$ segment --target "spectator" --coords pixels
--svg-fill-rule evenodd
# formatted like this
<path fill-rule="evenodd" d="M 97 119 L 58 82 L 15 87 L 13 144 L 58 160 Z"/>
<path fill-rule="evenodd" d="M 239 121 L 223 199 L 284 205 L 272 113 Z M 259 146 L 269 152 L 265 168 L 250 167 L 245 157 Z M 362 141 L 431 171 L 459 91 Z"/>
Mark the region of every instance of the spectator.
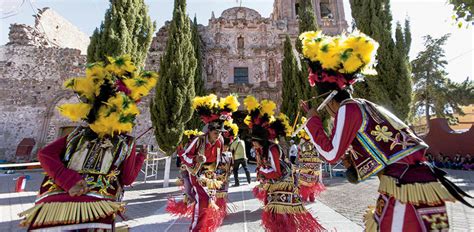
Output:
<path fill-rule="evenodd" d="M 452 167 L 450 168 L 455 169 L 461 169 L 462 167 L 461 162 L 461 158 L 460 154 L 456 154 L 453 159 L 452 162 Z"/>
<path fill-rule="evenodd" d="M 233 155 L 234 163 L 233 167 L 234 181 L 234 187 L 240 185 L 238 176 L 238 172 L 241 165 L 242 166 L 244 170 L 246 175 L 247 181 L 250 185 L 251 180 L 250 173 L 247 167 L 247 159 L 245 146 L 245 142 L 238 137 L 236 137 L 230 146 L 230 149 Z"/>
<path fill-rule="evenodd" d="M 463 169 L 466 170 L 474 170 L 474 159 L 469 155 L 471 154 L 467 154 L 465 157 L 465 161 L 463 165 Z"/>
<path fill-rule="evenodd" d="M 451 168 L 453 167 L 453 163 L 451 159 L 450 160 L 449 156 L 444 156 L 443 159 L 443 164 L 444 168 L 452 169 Z"/>
<path fill-rule="evenodd" d="M 444 168 L 443 162 L 443 158 L 442 158 L 441 154 L 438 154 L 435 161 L 435 166 L 439 168 Z"/>

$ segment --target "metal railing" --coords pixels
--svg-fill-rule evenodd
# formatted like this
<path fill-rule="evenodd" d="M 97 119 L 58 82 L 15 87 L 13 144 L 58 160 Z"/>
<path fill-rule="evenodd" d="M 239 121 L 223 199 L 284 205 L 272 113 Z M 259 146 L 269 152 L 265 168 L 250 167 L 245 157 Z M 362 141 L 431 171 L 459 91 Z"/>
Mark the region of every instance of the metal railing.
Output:
<path fill-rule="evenodd" d="M 148 152 L 143 166 L 142 167 L 141 171 L 144 175 L 144 179 L 143 180 L 145 184 L 149 178 L 153 178 L 153 176 L 156 181 L 158 178 L 158 174 L 160 162 L 164 160 L 165 162 L 165 167 L 163 181 L 163 187 L 168 187 L 169 185 L 169 180 L 171 165 L 171 156 L 166 156 L 165 152 L 161 150 L 157 151 L 154 151 Z"/>

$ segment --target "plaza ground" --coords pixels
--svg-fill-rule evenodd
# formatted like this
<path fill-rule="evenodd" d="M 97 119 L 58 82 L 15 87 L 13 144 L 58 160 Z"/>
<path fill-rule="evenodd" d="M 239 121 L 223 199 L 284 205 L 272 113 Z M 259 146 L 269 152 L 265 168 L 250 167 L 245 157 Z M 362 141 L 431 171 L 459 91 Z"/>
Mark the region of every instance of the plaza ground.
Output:
<path fill-rule="evenodd" d="M 324 178 L 327 189 L 315 202 L 306 206 L 323 226 L 329 231 L 363 231 L 362 217 L 368 205 L 374 205 L 377 195 L 378 178 L 372 178 L 362 183 L 355 185 L 349 183 L 342 177 Z M 162 188 L 162 180 L 152 180 L 144 183 L 143 176 L 139 176 L 136 183 L 126 189 L 124 200 L 127 204 L 126 221 L 119 221 L 117 226 L 126 226 L 132 231 L 140 232 L 157 231 L 187 231 L 190 221 L 183 219 L 178 219 L 166 213 L 165 209 L 167 197 L 171 195 L 180 196 L 179 187 L 173 185 L 178 172 L 176 168 L 171 170 L 171 187 Z M 15 174 L 0 174 L 0 231 L 26 231 L 18 226 L 20 220 L 16 214 L 32 206 L 38 187 L 43 177 L 42 171 L 30 171 L 28 172 L 19 172 Z M 219 228 L 219 232 L 248 231 L 264 231 L 261 227 L 261 220 L 262 204 L 253 197 L 251 190 L 255 183 L 249 185 L 245 183 L 245 175 L 241 172 L 240 176 L 242 185 L 238 187 L 230 187 L 229 196 L 232 203 L 233 212 L 225 219 L 223 225 Z M 447 203 L 451 227 L 451 231 L 474 231 L 474 210 L 459 203 Z M 474 173 L 467 171 L 447 170 L 450 175 L 450 179 L 472 195 L 474 195 Z M 15 178 L 23 174 L 29 175 L 30 179 L 27 183 L 25 191 L 18 193 L 14 192 Z M 255 166 L 251 166 L 249 170 L 255 170 Z M 158 173 L 160 179 L 164 174 Z M 472 205 L 474 200 L 469 199 Z"/>

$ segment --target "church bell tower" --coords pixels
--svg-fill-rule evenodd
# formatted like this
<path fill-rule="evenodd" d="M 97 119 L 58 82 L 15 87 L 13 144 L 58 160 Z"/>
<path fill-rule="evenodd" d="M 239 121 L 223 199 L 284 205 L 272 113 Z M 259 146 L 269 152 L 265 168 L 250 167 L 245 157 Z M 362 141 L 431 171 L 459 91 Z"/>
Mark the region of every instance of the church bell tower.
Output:
<path fill-rule="evenodd" d="M 314 10 L 319 26 L 325 33 L 330 34 L 339 34 L 347 29 L 348 25 L 345 19 L 343 0 L 275 0 L 274 2 L 272 18 L 275 20 L 283 20 L 287 21 L 288 29 L 290 33 L 299 30 L 291 27 L 298 27 L 298 14 L 300 9 L 299 6 L 301 1 L 312 1 Z"/>

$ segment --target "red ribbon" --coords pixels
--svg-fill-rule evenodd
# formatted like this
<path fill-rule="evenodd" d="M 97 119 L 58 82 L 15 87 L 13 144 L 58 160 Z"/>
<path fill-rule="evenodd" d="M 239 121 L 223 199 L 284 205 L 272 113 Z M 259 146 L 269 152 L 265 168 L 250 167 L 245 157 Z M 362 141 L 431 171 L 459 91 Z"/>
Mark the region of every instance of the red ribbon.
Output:
<path fill-rule="evenodd" d="M 347 84 L 353 84 L 354 80 L 351 81 L 347 81 L 344 76 L 340 73 L 335 74 L 329 74 L 326 72 L 322 71 L 321 74 L 321 79 L 317 73 L 313 73 L 311 69 L 309 74 L 308 79 L 309 82 L 312 87 L 317 83 L 315 82 L 320 82 L 335 83 L 338 87 L 341 90 L 345 88 Z"/>
<path fill-rule="evenodd" d="M 130 95 L 131 94 L 131 90 L 128 88 L 126 86 L 119 78 L 118 80 L 116 80 L 115 84 L 117 87 L 117 91 L 119 91 L 125 93 L 126 95 Z"/>
<path fill-rule="evenodd" d="M 213 114 L 209 116 L 207 115 L 203 115 L 201 116 L 201 120 L 206 124 L 208 123 L 216 120 L 219 119 L 219 115 L 215 114 Z"/>

